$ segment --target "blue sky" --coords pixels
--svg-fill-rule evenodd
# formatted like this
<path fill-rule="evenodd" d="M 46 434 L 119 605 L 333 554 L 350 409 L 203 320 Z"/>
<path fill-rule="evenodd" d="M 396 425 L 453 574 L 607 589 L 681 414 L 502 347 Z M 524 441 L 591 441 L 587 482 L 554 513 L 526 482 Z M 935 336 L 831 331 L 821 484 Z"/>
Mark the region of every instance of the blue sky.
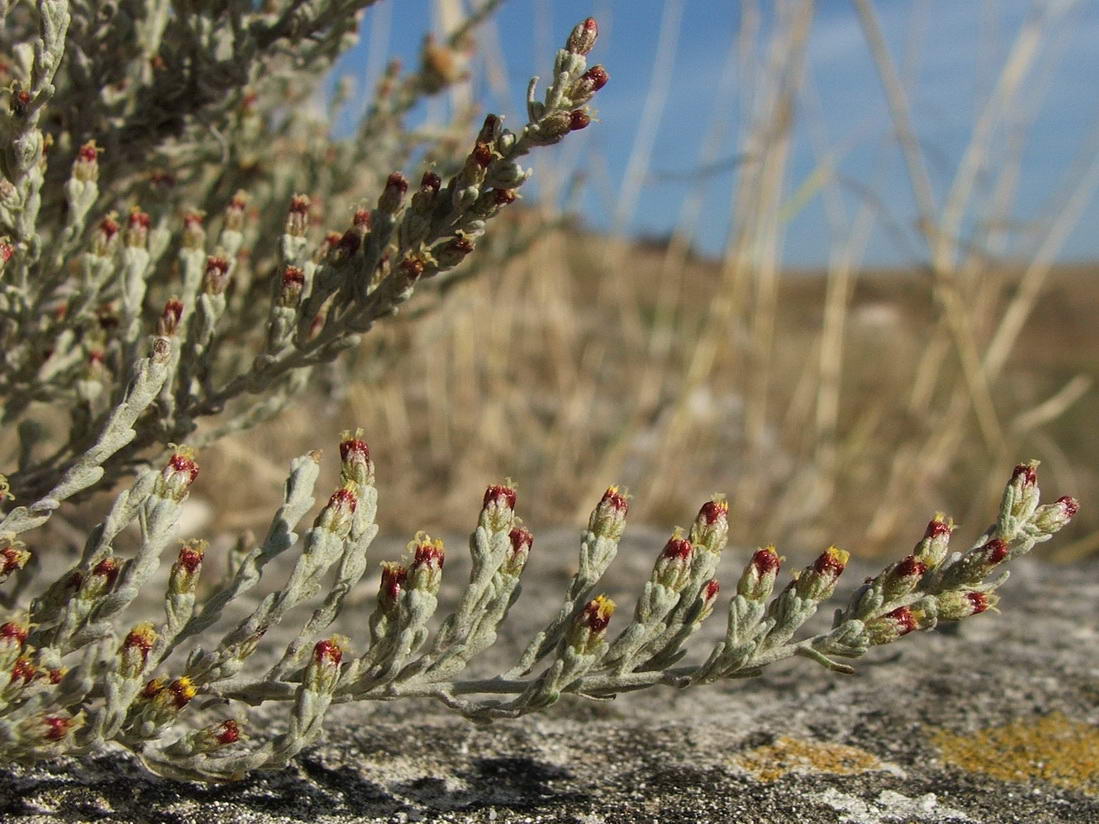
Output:
<path fill-rule="evenodd" d="M 694 222 L 696 247 L 709 254 L 720 252 L 730 231 L 729 202 L 735 175 L 745 87 L 735 72 L 722 71 L 739 26 L 740 4 L 731 0 L 688 0 L 666 3 L 653 0 L 507 0 L 483 37 L 502 44 L 503 88 L 483 82 L 473 92 L 487 107 L 505 113 L 510 126 L 521 125 L 526 82 L 532 74 L 546 75 L 555 50 L 574 22 L 593 14 L 600 22 L 601 38 L 591 59 L 607 66 L 612 80 L 595 100 L 599 122 L 559 146 L 529 158 L 546 194 L 545 182 L 582 172 L 585 183 L 578 210 L 589 225 L 640 235 L 666 235 L 675 227 L 686 195 L 701 194 L 703 207 Z M 830 219 L 820 190 L 792 214 L 785 231 L 784 260 L 792 266 L 819 266 L 845 237 L 853 214 L 868 196 L 887 220 L 876 223 L 866 254 L 868 264 L 907 264 L 926 255 L 915 228 L 916 212 L 882 92 L 851 3 L 846 0 L 819 0 L 810 35 L 806 85 L 800 100 L 787 188 L 791 195 L 817 167 L 822 151 L 838 158 L 832 201 L 843 208 Z M 913 117 L 939 205 L 943 202 L 977 120 L 1023 23 L 1037 6 L 1048 8 L 1061 0 L 881 0 L 875 4 L 895 61 L 908 67 Z M 1002 249 L 1006 255 L 1026 255 L 1043 235 L 1046 216 L 1079 175 L 1099 113 L 1099 2 L 1079 0 L 1058 20 L 1042 43 L 1012 120 L 1033 120 L 1025 131 L 1021 168 Z M 397 56 L 414 66 L 422 32 L 438 24 L 428 0 L 392 0 L 368 10 L 361 43 L 337 67 L 365 86 L 387 57 Z M 1092 199 L 1059 255 L 1062 261 L 1099 258 L 1099 204 Z M 644 117 L 657 123 L 648 154 L 636 140 Z M 995 160 L 978 182 L 976 204 L 987 198 L 990 175 L 1001 167 Z M 704 167 L 703 142 L 716 123 L 721 126 L 709 156 L 718 162 Z M 654 110 L 649 89 L 667 87 L 664 105 Z M 994 132 L 994 153 L 1007 146 L 1007 130 Z M 625 179 L 631 159 L 648 173 Z M 662 56 L 671 70 L 654 77 Z M 772 23 L 764 12 L 763 35 Z"/>

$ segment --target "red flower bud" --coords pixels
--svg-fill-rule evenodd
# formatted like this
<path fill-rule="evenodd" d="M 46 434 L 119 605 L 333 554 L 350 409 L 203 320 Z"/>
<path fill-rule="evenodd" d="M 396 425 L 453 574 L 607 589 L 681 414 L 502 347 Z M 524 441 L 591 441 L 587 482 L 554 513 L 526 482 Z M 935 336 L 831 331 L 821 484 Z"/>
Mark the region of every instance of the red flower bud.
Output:
<path fill-rule="evenodd" d="M 593 91 L 597 91 L 603 88 L 609 80 L 609 75 L 602 65 L 597 65 L 588 69 L 582 77 L 589 81 L 592 85 Z"/>
<path fill-rule="evenodd" d="M 566 50 L 574 54 L 583 55 L 588 55 L 594 46 L 598 36 L 598 27 L 594 18 L 589 17 L 573 28 L 566 42 Z"/>
<path fill-rule="evenodd" d="M 25 624 L 14 621 L 9 621 L 0 626 L 0 644 L 5 644 L 10 643 L 16 645 L 21 648 L 28 637 L 29 627 Z"/>
<path fill-rule="evenodd" d="M 194 698 L 198 691 L 192 680 L 185 676 L 174 680 L 168 685 L 167 690 L 171 697 L 172 702 L 176 709 L 182 709 Z"/>
<path fill-rule="evenodd" d="M 219 725 L 218 730 L 215 734 L 216 741 L 220 745 L 226 746 L 236 742 L 240 739 L 240 729 L 238 723 L 232 719 L 228 719 Z"/>
<path fill-rule="evenodd" d="M 316 520 L 316 526 L 332 532 L 342 537 L 347 535 L 351 527 L 358 502 L 358 498 L 354 490 L 345 485 L 332 494 L 326 506 L 318 516 Z"/>
<path fill-rule="evenodd" d="M 750 600 L 757 601 L 766 600 L 773 592 L 775 581 L 781 565 L 781 559 L 775 550 L 774 546 L 768 546 L 759 549 L 754 553 L 739 581 L 737 589 L 739 594 Z"/>
<path fill-rule="evenodd" d="M 611 486 L 606 490 L 599 503 L 593 512 L 589 521 L 589 531 L 600 537 L 607 537 L 616 540 L 622 535 L 629 506 L 626 495 L 616 486 Z"/>
<path fill-rule="evenodd" d="M 340 664 L 342 660 L 343 651 L 335 639 L 329 639 L 318 641 L 314 648 L 314 659 L 318 662 L 328 662 L 334 665 Z"/>
<path fill-rule="evenodd" d="M 228 274 L 230 267 L 230 261 L 223 256 L 217 255 L 207 256 L 204 280 L 204 289 L 207 293 L 216 295 L 224 292 L 228 282 Z"/>
<path fill-rule="evenodd" d="M 127 227 L 124 237 L 124 244 L 129 247 L 144 247 L 147 242 L 147 237 L 151 224 L 150 216 L 135 205 L 131 209 L 127 222 Z"/>
<path fill-rule="evenodd" d="M 0 548 L 0 581 L 4 580 L 12 573 L 23 568 L 32 555 L 21 542 L 14 542 L 6 542 Z"/>
<path fill-rule="evenodd" d="M 578 109 L 571 112 L 569 116 L 569 131 L 577 131 L 586 128 L 591 122 L 591 117 L 587 112 L 581 109 Z"/>
<path fill-rule="evenodd" d="M 491 163 L 493 159 L 493 152 L 491 146 L 487 143 L 477 142 L 470 156 L 474 163 L 479 167 L 483 169 L 488 167 Z"/>
<path fill-rule="evenodd" d="M 601 633 L 605 631 L 617 605 L 610 599 L 603 595 L 599 595 L 587 604 L 581 616 L 581 623 L 593 633 Z"/>
<path fill-rule="evenodd" d="M 286 233 L 294 236 L 301 237 L 305 235 L 309 224 L 309 210 L 312 202 L 306 194 L 296 194 L 291 198 L 285 228 Z"/>
<path fill-rule="evenodd" d="M 1036 466 L 1033 464 L 1020 464 L 1015 467 L 1012 474 L 1012 481 L 1019 480 L 1024 487 L 1033 487 L 1037 482 Z"/>
<path fill-rule="evenodd" d="M 509 538 L 511 545 L 511 552 L 514 554 L 529 551 L 533 543 L 533 535 L 529 530 L 521 526 L 517 526 L 512 529 L 509 534 Z"/>
<path fill-rule="evenodd" d="M 169 337 L 174 336 L 178 328 L 184 309 L 183 303 L 178 298 L 171 298 L 166 303 L 157 326 L 157 334 L 163 337 Z"/>
<path fill-rule="evenodd" d="M 515 489 L 508 484 L 489 485 L 483 497 L 483 506 L 486 507 L 495 502 L 499 506 L 506 506 L 507 508 L 514 509 L 517 498 Z"/>
<path fill-rule="evenodd" d="M 118 561 L 112 557 L 107 557 L 98 562 L 92 571 L 92 576 L 100 577 L 104 580 L 106 588 L 110 588 L 114 583 L 118 576 L 121 567 Z"/>
<path fill-rule="evenodd" d="M 194 451 L 187 446 L 178 446 L 157 480 L 154 490 L 159 497 L 172 499 L 178 503 L 185 498 L 191 485 L 199 474 L 199 468 L 194 459 Z"/>
<path fill-rule="evenodd" d="M 398 172 L 394 172 L 388 177 L 384 191 L 379 197 L 378 204 L 379 211 L 393 214 L 399 209 L 408 187 L 408 182 L 405 177 Z"/>
<path fill-rule="evenodd" d="M 402 590 L 406 584 L 408 572 L 407 568 L 401 564 L 394 562 L 382 562 L 382 571 L 381 582 L 379 592 L 379 600 L 383 611 L 388 612 L 395 606 Z"/>
<path fill-rule="evenodd" d="M 441 177 L 433 171 L 429 171 L 424 173 L 421 180 L 420 186 L 422 190 L 429 190 L 435 194 L 440 190 L 442 182 Z"/>
<path fill-rule="evenodd" d="M 75 721 L 72 717 L 66 716 L 46 716 L 42 719 L 44 730 L 43 738 L 48 741 L 58 742 L 64 739 L 75 725 Z"/>

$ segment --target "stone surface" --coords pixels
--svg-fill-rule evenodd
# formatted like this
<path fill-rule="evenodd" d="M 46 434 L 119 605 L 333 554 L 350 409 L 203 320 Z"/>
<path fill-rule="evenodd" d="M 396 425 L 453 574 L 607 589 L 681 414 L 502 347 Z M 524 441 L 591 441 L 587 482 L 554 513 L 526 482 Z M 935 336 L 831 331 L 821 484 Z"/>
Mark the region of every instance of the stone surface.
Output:
<path fill-rule="evenodd" d="M 1003 590 L 1002 615 L 977 615 L 957 633 L 920 633 L 863 658 L 854 677 L 837 676 L 805 660 L 784 662 L 759 678 L 684 691 L 653 689 L 599 704 L 567 699 L 544 714 L 477 728 L 433 703 L 418 701 L 336 708 L 330 715 L 324 742 L 300 756 L 292 768 L 229 785 L 203 786 L 162 780 L 146 773 L 132 757 L 119 753 L 0 771 L 0 821 L 25 824 L 61 821 L 236 822 L 572 822 L 576 824 L 735 822 L 941 822 L 1099 822 L 1099 654 L 1096 650 L 1099 565 L 1059 568 L 1024 561 Z M 527 634 L 550 614 L 574 559 L 574 534 L 538 538 L 528 571 L 526 591 L 498 645 L 480 666 L 485 674 L 511 661 Z M 627 541 L 608 577 L 612 595 L 627 609 L 663 538 L 651 533 Z M 357 606 L 341 617 L 340 630 L 361 638 L 373 580 Z M 252 726 L 276 728 L 284 706 L 252 711 Z M 452 581 L 463 576 L 459 541 L 451 541 L 447 573 Z M 721 579 L 735 581 L 738 554 L 726 559 Z M 720 634 L 724 617 L 717 613 L 706 631 L 710 640 Z M 868 569 L 853 568 L 845 576 L 848 591 Z M 374 558 L 393 557 L 398 551 L 391 542 Z"/>

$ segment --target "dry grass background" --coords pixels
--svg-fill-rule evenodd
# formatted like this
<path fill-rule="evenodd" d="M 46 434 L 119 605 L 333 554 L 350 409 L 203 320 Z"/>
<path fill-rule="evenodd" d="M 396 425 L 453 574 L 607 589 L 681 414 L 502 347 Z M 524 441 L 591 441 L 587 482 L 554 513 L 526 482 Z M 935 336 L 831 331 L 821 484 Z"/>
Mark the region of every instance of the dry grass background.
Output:
<path fill-rule="evenodd" d="M 372 332 L 356 363 L 357 379 L 333 397 L 311 397 L 273 423 L 207 451 L 196 493 L 215 502 L 218 527 L 232 531 L 261 525 L 273 509 L 288 457 L 325 444 L 331 456 L 340 429 L 363 425 L 378 466 L 381 524 L 389 531 L 466 529 L 473 523 L 483 485 L 509 475 L 519 485 L 522 514 L 533 528 L 581 523 L 606 484 L 622 483 L 633 493 L 633 519 L 650 524 L 688 523 L 696 506 L 715 490 L 730 494 L 738 544 L 777 542 L 783 550 L 810 551 L 829 541 L 869 554 L 907 549 L 935 509 L 946 509 L 975 533 L 989 516 L 1005 477 L 1016 460 L 1039 457 L 1046 491 L 1080 497 L 1082 515 L 1047 557 L 1066 560 L 1099 552 L 1099 523 L 1091 505 L 1099 496 L 1099 399 L 1093 381 L 1099 359 L 1099 286 L 1092 266 L 1054 266 L 1058 250 L 1099 183 L 1099 132 L 1082 136 L 1076 175 L 1043 219 L 1026 228 L 1034 240 L 1029 254 L 1007 261 L 1000 254 L 1039 72 L 1039 55 L 1069 3 L 1053 3 L 1020 30 L 979 113 L 955 178 L 941 199 L 933 193 L 907 105 L 907 69 L 888 52 L 869 0 L 853 3 L 880 76 L 910 180 L 927 262 L 917 270 L 873 272 L 860 264 L 868 237 L 888 220 L 869 197 L 850 215 L 839 197 L 835 147 L 822 147 L 819 166 L 805 179 L 791 179 L 790 149 L 795 129 L 814 129 L 812 75 L 804 70 L 814 5 L 806 0 L 785 0 L 774 27 L 761 30 L 759 5 L 743 2 L 740 37 L 731 45 L 717 95 L 741 94 L 740 142 L 745 162 L 729 195 L 730 239 L 721 260 L 699 260 L 691 254 L 692 225 L 701 201 L 688 199 L 668 243 L 645 244 L 591 235 L 562 224 L 553 204 L 575 157 L 536 161 L 544 199 L 525 208 L 513 227 L 539 237 L 524 253 L 450 290 L 422 293 L 404 318 Z M 789 272 L 780 256 L 789 216 L 813 197 L 823 198 L 832 223 L 845 229 L 821 272 Z M 641 133 L 630 151 L 631 179 L 617 223 L 625 226 L 651 160 L 653 134 Z M 712 162 L 724 125 L 709 123 L 697 166 Z M 668 88 L 654 82 L 646 108 L 658 120 Z M 662 41 L 675 42 L 676 2 L 664 10 Z M 965 246 L 958 239 L 963 225 L 973 226 Z M 490 78 L 502 68 L 489 60 Z"/>

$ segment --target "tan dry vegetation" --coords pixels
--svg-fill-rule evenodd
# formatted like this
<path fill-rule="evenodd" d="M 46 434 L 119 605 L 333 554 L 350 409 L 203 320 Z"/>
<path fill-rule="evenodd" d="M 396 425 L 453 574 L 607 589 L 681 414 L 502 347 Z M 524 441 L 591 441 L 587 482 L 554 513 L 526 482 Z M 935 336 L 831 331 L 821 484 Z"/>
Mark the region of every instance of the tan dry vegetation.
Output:
<path fill-rule="evenodd" d="M 720 332 L 711 373 L 703 384 L 684 394 L 683 377 L 720 286 L 720 264 L 693 259 L 678 269 L 673 301 L 661 303 L 667 250 L 653 245 L 632 247 L 614 272 L 599 268 L 608 239 L 561 230 L 504 269 L 468 281 L 445 296 L 445 309 L 376 329 L 359 358 L 358 379 L 338 398 L 310 398 L 269 425 L 209 452 L 198 491 L 216 499 L 224 528 L 258 527 L 271 509 L 288 457 L 322 445 L 332 452 L 340 429 L 362 425 L 377 461 L 383 525 L 388 531 L 466 530 L 476 512 L 480 487 L 508 475 L 520 486 L 521 511 L 533 529 L 580 522 L 603 486 L 620 482 L 634 493 L 632 518 L 645 524 L 683 524 L 715 489 L 733 495 L 736 541 L 746 544 L 773 541 L 796 553 L 832 540 L 857 552 L 894 554 L 915 540 L 929 514 L 945 508 L 973 532 L 991 508 L 1002 476 L 1016 459 L 1043 458 L 1043 485 L 1054 494 L 1072 491 L 1085 505 L 1066 546 L 1073 554 L 1091 550 L 1096 522 L 1087 505 L 1099 487 L 1099 438 L 1091 424 L 1099 411 L 1099 394 L 1086 383 L 1099 361 L 1099 335 L 1089 309 L 1099 304 L 1099 286 L 1089 266 L 1058 267 L 993 391 L 1006 442 L 1002 455 L 988 451 L 971 416 L 948 422 L 938 417 L 960 379 L 949 357 L 940 364 L 923 417 L 911 408 L 912 387 L 941 315 L 926 274 L 896 271 L 862 273 L 852 288 L 844 333 L 833 489 L 818 464 L 824 437 L 815 424 L 821 393 L 819 354 L 827 278 L 821 273 L 790 272 L 779 278 L 764 441 L 749 448 L 744 411 L 754 357 L 745 332 L 752 302 L 738 308 L 736 321 Z M 944 427 L 954 427 L 959 448 L 930 465 L 916 459 L 915 476 L 891 487 L 884 482 L 899 455 L 939 448 Z M 1019 272 L 994 271 L 999 302 L 1011 300 Z M 1061 394 L 1065 409 L 1041 406 Z M 747 488 L 754 493 L 746 503 L 735 496 Z M 421 308 L 439 298 L 421 295 Z M 688 422 L 675 430 L 678 413 Z"/>

